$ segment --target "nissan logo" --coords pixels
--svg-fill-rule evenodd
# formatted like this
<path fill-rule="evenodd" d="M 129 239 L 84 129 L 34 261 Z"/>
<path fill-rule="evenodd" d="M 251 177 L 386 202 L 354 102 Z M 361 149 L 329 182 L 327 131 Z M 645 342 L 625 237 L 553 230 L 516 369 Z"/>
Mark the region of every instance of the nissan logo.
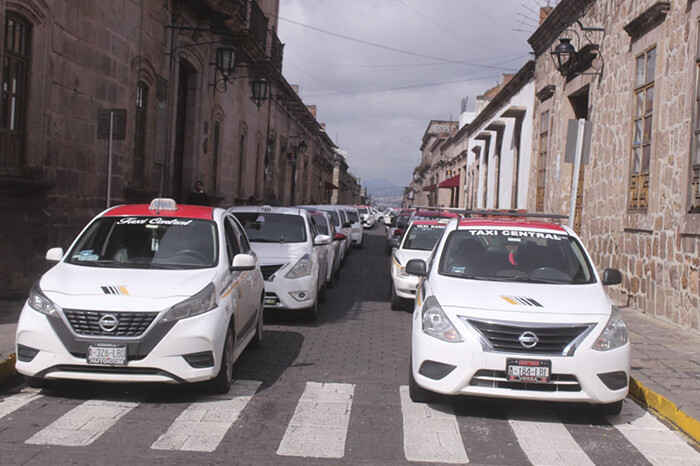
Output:
<path fill-rule="evenodd" d="M 530 331 L 526 331 L 520 335 L 518 339 L 521 345 L 525 348 L 531 348 L 535 347 L 538 343 L 539 339 L 534 333 Z"/>
<path fill-rule="evenodd" d="M 112 314 L 105 314 L 99 319 L 98 324 L 101 329 L 105 332 L 112 332 L 117 329 L 119 322 L 118 318 Z"/>

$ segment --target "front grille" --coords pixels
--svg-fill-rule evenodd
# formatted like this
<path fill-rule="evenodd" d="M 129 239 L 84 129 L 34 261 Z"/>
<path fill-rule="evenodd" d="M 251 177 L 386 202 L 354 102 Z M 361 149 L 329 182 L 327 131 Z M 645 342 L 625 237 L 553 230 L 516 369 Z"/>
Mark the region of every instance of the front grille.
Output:
<path fill-rule="evenodd" d="M 97 336 L 126 337 L 137 337 L 142 335 L 151 324 L 158 314 L 157 312 L 117 312 L 91 311 L 64 309 L 65 314 L 74 332 L 80 335 Z M 111 315 L 117 318 L 118 323 L 115 329 L 109 332 L 102 329 L 99 324 L 100 319 L 106 315 Z"/>
<path fill-rule="evenodd" d="M 482 321 L 470 319 L 465 319 L 472 326 L 479 331 L 492 347 L 485 349 L 497 352 L 558 355 L 573 356 L 576 347 L 575 340 L 579 339 L 592 328 L 595 324 L 529 326 L 525 324 L 515 325 L 503 323 Z M 522 345 L 519 339 L 524 332 L 530 332 L 535 335 L 539 341 L 533 347 L 529 348 Z"/>
<path fill-rule="evenodd" d="M 281 268 L 285 264 L 277 264 L 273 265 L 265 265 L 260 267 L 264 280 L 269 280 L 269 278 Z"/>
<path fill-rule="evenodd" d="M 506 389 L 524 391 L 553 392 L 581 392 L 581 387 L 577 379 L 574 375 L 566 374 L 551 374 L 550 378 L 548 383 L 536 383 L 516 382 L 508 381 L 506 375 L 505 371 L 483 370 L 479 370 L 470 381 L 470 386 Z"/>

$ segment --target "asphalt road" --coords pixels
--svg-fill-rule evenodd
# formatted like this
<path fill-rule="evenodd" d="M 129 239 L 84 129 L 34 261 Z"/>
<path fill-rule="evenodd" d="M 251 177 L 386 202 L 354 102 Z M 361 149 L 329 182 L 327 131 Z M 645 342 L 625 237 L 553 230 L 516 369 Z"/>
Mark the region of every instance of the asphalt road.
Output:
<path fill-rule="evenodd" d="M 407 394 L 411 313 L 389 310 L 389 261 L 382 227 L 366 233 L 364 249 L 354 249 L 333 289 L 329 289 L 317 322 L 311 323 L 281 312 L 266 313 L 263 346 L 258 350 L 246 350 L 234 368 L 236 381 L 229 395 L 209 396 L 198 387 L 65 383 L 40 391 L 28 389 L 18 378 L 16 383 L 0 389 L 0 463 L 5 464 L 200 463 L 255 464 L 395 464 L 415 463 L 532 464 L 700 464 L 700 454 L 686 439 L 651 416 L 630 400 L 626 400 L 621 416 L 606 418 L 584 405 L 511 402 L 466 397 L 442 398 L 430 406 L 411 403 Z"/>

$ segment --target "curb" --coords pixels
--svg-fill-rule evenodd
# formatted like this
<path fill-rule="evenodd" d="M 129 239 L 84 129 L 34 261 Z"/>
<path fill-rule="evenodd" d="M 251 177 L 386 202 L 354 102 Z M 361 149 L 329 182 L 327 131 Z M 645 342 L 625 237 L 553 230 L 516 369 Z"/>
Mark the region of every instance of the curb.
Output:
<path fill-rule="evenodd" d="M 5 360 L 0 362 L 0 385 L 1 385 L 15 376 L 17 373 L 15 370 L 15 362 L 16 358 L 14 352 Z"/>
<path fill-rule="evenodd" d="M 663 418 L 671 423 L 694 441 L 700 443 L 700 421 L 691 417 L 678 408 L 675 404 L 663 396 L 656 393 L 646 387 L 640 382 L 630 376 L 629 395 L 650 408 Z"/>

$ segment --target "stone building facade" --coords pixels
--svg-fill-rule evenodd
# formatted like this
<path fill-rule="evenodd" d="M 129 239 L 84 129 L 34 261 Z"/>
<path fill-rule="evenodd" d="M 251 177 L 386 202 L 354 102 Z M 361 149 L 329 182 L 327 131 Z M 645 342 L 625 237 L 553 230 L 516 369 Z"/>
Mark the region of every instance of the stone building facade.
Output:
<path fill-rule="evenodd" d="M 438 206 L 438 198 L 439 194 L 437 186 L 445 177 L 445 168 L 447 161 L 447 156 L 443 149 L 443 145 L 449 137 L 456 133 L 459 122 L 449 121 L 431 120 L 422 138 L 421 151 L 421 163 L 414 169 L 413 178 L 408 196 L 413 198 L 404 204 L 423 206 Z"/>
<path fill-rule="evenodd" d="M 275 197 L 282 203 L 304 203 L 331 198 L 335 146 L 313 114 L 282 75 L 282 44 L 275 33 L 280 0 L 208 0 L 120 1 L 0 0 L 0 45 L 3 83 L 0 104 L 0 269 L 0 293 L 27 289 L 45 268 L 44 253 L 51 246 L 67 246 L 86 222 L 109 204 L 148 201 L 159 194 L 183 202 L 196 180 L 202 180 L 215 205 L 226 206 Z M 235 49 L 235 68 L 223 73 L 214 65 L 218 50 L 224 46 Z M 263 78 L 270 84 L 267 100 L 251 101 L 251 81 Z M 290 165 L 290 153 L 303 140 L 307 150 Z M 114 116 L 110 144 L 110 115 Z"/>
<path fill-rule="evenodd" d="M 686 0 L 670 1 L 562 0 L 529 39 L 536 56 L 535 83 L 536 92 L 530 187 L 529 209 L 568 214 L 572 194 L 573 166 L 563 161 L 568 120 L 583 118 L 592 123 L 590 158 L 578 177 L 580 189 L 576 204 L 578 229 L 599 268 L 614 267 L 621 269 L 625 281 L 611 290 L 617 301 L 682 327 L 700 331 L 700 154 L 700 2 Z M 558 71 L 551 54 L 561 38 L 569 38 L 577 51 L 576 58 Z"/>

